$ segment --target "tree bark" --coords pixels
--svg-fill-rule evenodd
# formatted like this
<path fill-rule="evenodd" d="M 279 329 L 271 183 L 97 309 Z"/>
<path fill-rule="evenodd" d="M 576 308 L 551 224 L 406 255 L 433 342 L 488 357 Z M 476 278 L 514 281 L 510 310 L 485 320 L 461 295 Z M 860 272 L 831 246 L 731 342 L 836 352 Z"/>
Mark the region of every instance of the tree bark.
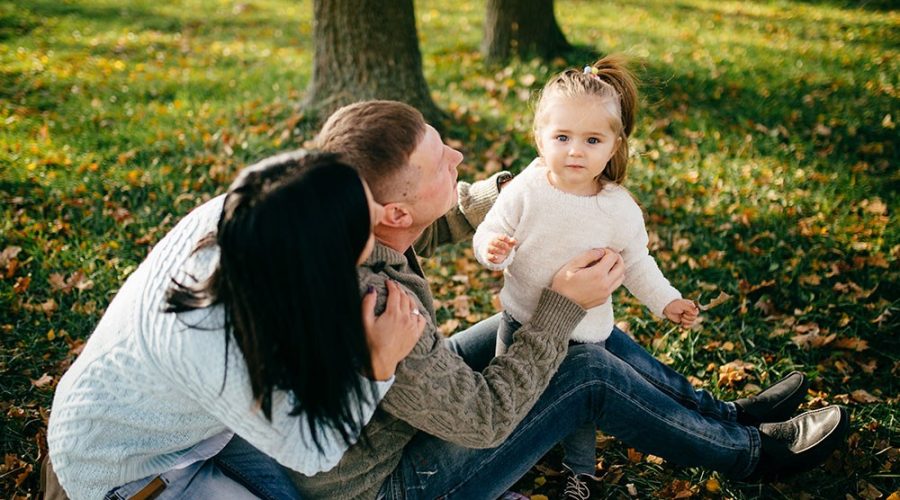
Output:
<path fill-rule="evenodd" d="M 488 0 L 487 4 L 482 47 L 482 54 L 488 63 L 501 63 L 509 61 L 514 56 L 525 58 L 535 56 L 548 60 L 563 54 L 572 49 L 558 25 L 554 12 L 554 0 Z"/>
<path fill-rule="evenodd" d="M 339 107 L 354 102 L 371 99 L 386 99 L 403 101 L 419 109 L 431 124 L 438 126 L 445 116 L 432 100 L 422 69 L 422 61 L 416 30 L 413 0 L 314 0 L 314 40 L 315 48 L 312 78 L 305 103 L 307 108 L 315 111 L 321 121 Z"/>

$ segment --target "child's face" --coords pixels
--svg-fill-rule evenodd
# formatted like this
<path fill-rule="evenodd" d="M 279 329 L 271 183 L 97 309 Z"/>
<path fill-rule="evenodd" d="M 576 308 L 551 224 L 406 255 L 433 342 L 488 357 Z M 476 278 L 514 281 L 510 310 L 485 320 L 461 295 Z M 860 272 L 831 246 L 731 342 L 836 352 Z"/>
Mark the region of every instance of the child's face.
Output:
<path fill-rule="evenodd" d="M 603 102 L 595 97 L 561 97 L 553 97 L 544 105 L 546 110 L 539 126 L 536 141 L 541 155 L 550 171 L 550 182 L 556 187 L 566 192 L 581 195 L 589 195 L 599 193 L 600 185 L 597 178 L 603 171 L 619 145 L 619 139 L 612 125 L 609 112 Z"/>

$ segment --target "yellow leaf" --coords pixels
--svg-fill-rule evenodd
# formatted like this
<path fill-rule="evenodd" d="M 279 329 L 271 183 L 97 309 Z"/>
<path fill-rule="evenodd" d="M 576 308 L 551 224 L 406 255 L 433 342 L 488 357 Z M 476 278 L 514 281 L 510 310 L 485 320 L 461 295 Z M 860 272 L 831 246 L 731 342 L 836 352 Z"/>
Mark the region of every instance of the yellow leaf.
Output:
<path fill-rule="evenodd" d="M 54 329 L 51 328 L 47 333 L 46 336 L 49 341 L 53 341 L 56 337 L 56 333 Z"/>
<path fill-rule="evenodd" d="M 716 478 L 711 478 L 705 482 L 705 486 L 707 491 L 711 493 L 716 494 L 721 491 L 721 486 L 719 482 Z"/>
<path fill-rule="evenodd" d="M 460 321 L 452 318 L 441 325 L 440 324 L 439 331 L 445 336 L 449 336 L 455 332 L 459 325 Z"/>
<path fill-rule="evenodd" d="M 536 487 L 540 487 L 546 484 L 546 478 L 543 476 L 539 476 L 534 479 L 534 483 Z"/>

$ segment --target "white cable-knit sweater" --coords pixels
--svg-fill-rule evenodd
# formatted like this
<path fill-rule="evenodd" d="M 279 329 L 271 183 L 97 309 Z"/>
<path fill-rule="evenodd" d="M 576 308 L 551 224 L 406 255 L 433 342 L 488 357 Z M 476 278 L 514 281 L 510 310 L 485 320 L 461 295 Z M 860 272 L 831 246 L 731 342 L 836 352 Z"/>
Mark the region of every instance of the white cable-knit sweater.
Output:
<path fill-rule="evenodd" d="M 522 323 L 527 322 L 536 306 L 542 289 L 550 284 L 555 273 L 569 260 L 592 248 L 610 248 L 621 253 L 625 264 L 625 286 L 657 316 L 662 316 L 663 309 L 673 300 L 681 298 L 681 294 L 671 286 L 648 251 L 648 238 L 641 209 L 625 188 L 614 184 L 606 184 L 598 195 L 580 196 L 564 192 L 551 185 L 548 179 L 548 169 L 538 157 L 520 174 L 507 184 L 474 236 L 473 245 L 477 260 L 488 268 L 504 271 L 504 284 L 500 296 L 503 306 L 513 318 Z M 612 299 L 591 309 L 572 334 L 571 339 L 581 342 L 601 342 L 610 335 L 614 325 Z M 490 242 L 501 233 L 515 238 L 519 244 L 500 265 L 487 262 L 487 249 Z"/>
<path fill-rule="evenodd" d="M 60 483 L 72 499 L 102 498 L 111 488 L 214 455 L 224 447 L 232 431 L 285 466 L 308 475 L 333 468 L 347 448 L 334 432 L 322 436 L 324 453 L 317 452 L 304 417 L 289 417 L 291 396 L 281 390 L 273 393 L 271 422 L 256 408 L 244 359 L 233 339 L 229 344 L 227 378 L 225 373 L 225 341 L 222 326 L 223 312 L 219 306 L 177 315 L 163 313 L 164 296 L 172 275 L 184 279 L 186 271 L 201 278 L 209 275 L 218 259 L 216 246 L 190 255 L 198 240 L 216 228 L 222 205 L 221 195 L 194 210 L 160 241 L 116 295 L 78 359 L 60 381 L 54 398 L 48 433 L 50 457 Z M 376 384 L 375 402 L 365 405 L 361 421 L 369 422 L 375 407 L 394 379 Z"/>

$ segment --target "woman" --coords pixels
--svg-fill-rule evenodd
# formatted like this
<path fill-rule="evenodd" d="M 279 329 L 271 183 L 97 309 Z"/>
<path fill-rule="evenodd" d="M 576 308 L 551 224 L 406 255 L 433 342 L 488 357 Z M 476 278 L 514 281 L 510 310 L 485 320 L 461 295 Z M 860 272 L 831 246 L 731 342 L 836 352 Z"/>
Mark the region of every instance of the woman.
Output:
<path fill-rule="evenodd" d="M 383 210 L 354 171 L 331 156 L 294 152 L 270 158 L 242 171 L 227 193 L 198 207 L 164 237 L 116 295 L 82 353 L 57 386 L 48 433 L 51 463 L 62 487 L 72 498 L 126 498 L 138 494 L 160 498 L 197 497 L 220 498 L 291 498 L 297 496 L 279 464 L 307 475 L 332 468 L 372 415 L 376 404 L 392 383 L 393 371 L 421 334 L 425 321 L 413 309 L 411 299 L 394 286 L 388 290 L 388 307 L 381 316 L 374 316 L 375 293 L 360 294 L 355 265 L 365 260 L 373 247 L 372 226 Z"/>

